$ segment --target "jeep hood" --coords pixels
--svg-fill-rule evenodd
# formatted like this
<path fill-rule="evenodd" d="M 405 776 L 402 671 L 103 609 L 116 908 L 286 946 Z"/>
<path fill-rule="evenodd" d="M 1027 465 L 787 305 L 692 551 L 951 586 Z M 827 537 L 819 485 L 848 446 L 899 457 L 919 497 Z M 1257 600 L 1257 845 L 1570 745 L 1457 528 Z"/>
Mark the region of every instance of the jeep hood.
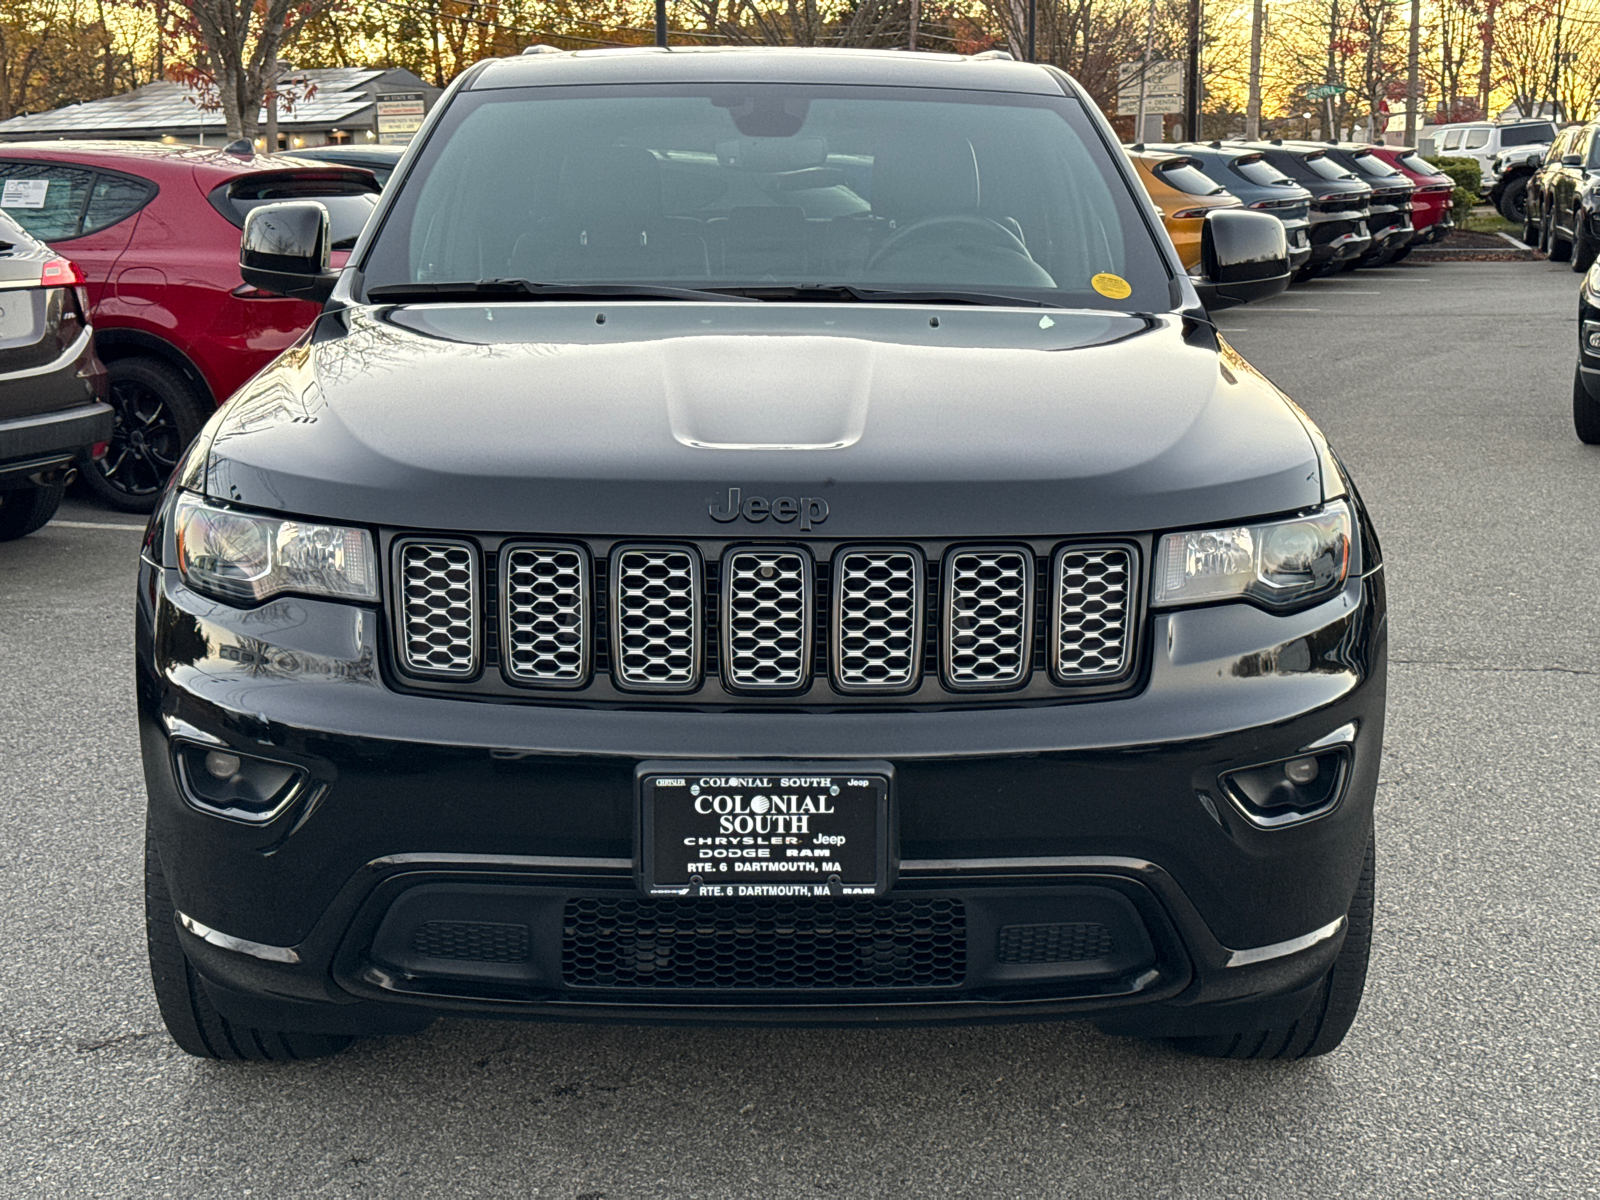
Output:
<path fill-rule="evenodd" d="M 822 500 L 811 537 L 974 537 L 1126 532 L 1227 522 L 1315 505 L 1322 496 L 1318 451 L 1294 407 L 1209 331 L 1171 316 L 964 307 L 623 302 L 614 304 L 510 303 L 359 308 L 324 314 L 310 334 L 244 387 L 213 419 L 205 488 L 212 497 L 305 516 L 394 527 L 600 535 L 785 537 L 800 534 L 800 499 Z M 788 519 L 717 521 L 732 488 L 764 501 Z"/>

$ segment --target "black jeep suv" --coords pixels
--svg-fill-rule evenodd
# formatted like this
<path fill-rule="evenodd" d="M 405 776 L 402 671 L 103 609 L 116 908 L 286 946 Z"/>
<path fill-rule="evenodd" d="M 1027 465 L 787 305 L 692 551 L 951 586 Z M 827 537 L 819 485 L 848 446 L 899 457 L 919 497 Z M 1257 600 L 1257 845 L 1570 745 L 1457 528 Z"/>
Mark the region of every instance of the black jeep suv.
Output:
<path fill-rule="evenodd" d="M 1386 621 L 1380 550 L 1354 487 L 1312 421 L 1220 339 L 1206 309 L 1282 291 L 1290 268 L 1283 226 L 1268 215 L 1224 209 L 1208 219 L 1201 277 L 1186 275 L 1103 116 L 1061 72 L 984 55 L 643 50 L 490 60 L 464 73 L 429 117 L 342 272 L 327 271 L 327 216 L 312 202 L 262 206 L 247 221 L 240 262 L 253 286 L 327 301 L 309 334 L 221 409 L 192 448 L 148 529 L 138 594 L 138 697 L 148 792 L 147 915 L 154 984 L 169 1030 L 193 1055 L 268 1059 L 331 1052 L 359 1033 L 416 1031 L 440 1013 L 596 1020 L 817 1023 L 1092 1017 L 1114 1032 L 1174 1038 L 1199 1054 L 1299 1057 L 1336 1047 L 1357 1013 L 1371 938 L 1374 798 L 1384 720 Z"/>

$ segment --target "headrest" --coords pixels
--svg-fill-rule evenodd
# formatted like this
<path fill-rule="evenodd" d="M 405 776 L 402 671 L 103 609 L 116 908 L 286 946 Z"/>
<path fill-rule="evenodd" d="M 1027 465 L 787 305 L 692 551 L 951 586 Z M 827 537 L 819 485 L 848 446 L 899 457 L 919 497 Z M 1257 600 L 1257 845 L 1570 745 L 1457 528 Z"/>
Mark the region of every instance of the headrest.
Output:
<path fill-rule="evenodd" d="M 964 138 L 941 140 L 910 140 L 880 146 L 874 160 L 871 182 L 872 214 L 904 224 L 931 215 L 975 213 L 980 203 L 980 186 L 976 158 L 971 144 Z"/>
<path fill-rule="evenodd" d="M 614 146 L 597 148 L 568 154 L 562 162 L 559 178 L 560 206 L 571 215 L 607 217 L 657 217 L 662 211 L 662 185 L 660 164 L 651 152 L 641 147 Z"/>

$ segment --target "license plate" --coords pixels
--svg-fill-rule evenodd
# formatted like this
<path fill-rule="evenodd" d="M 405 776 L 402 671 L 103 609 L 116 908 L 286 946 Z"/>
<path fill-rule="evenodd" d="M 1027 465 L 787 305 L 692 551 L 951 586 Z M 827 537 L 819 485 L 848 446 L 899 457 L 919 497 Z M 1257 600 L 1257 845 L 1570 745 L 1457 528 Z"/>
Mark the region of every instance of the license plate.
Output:
<path fill-rule="evenodd" d="M 10 342 L 23 340 L 36 341 L 39 333 L 36 323 L 33 298 L 28 290 L 0 290 L 0 341 Z"/>
<path fill-rule="evenodd" d="M 698 763 L 686 771 L 681 764 L 647 763 L 638 769 L 638 865 L 643 891 L 655 895 L 688 895 L 735 898 L 758 896 L 877 896 L 888 890 L 891 859 L 890 797 L 892 770 L 887 763 L 856 764 Z"/>

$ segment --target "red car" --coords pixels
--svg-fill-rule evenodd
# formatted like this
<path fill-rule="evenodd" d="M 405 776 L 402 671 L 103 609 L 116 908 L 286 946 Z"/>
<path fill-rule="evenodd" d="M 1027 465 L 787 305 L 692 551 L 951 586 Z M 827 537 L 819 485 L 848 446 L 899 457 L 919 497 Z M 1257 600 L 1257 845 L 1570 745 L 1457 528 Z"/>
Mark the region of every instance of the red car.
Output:
<path fill-rule="evenodd" d="M 1417 188 L 1412 197 L 1412 222 L 1416 232 L 1412 240 L 1392 261 L 1399 261 L 1413 246 L 1430 244 L 1441 240 L 1455 229 L 1451 214 L 1451 200 L 1454 181 L 1420 156 L 1415 149 L 1374 144 L 1370 149 L 1374 155 L 1410 178 Z"/>
<path fill-rule="evenodd" d="M 299 336 L 320 311 L 315 303 L 261 293 L 244 285 L 238 269 L 240 231 L 246 212 L 256 205 L 290 199 L 316 199 L 328 207 L 333 264 L 341 265 L 375 202 L 379 189 L 371 172 L 280 157 L 253 158 L 216 151 L 138 142 L 10 143 L 0 148 L 0 208 L 27 231 L 76 262 L 86 276 L 98 351 L 107 368 L 115 425 L 110 439 L 79 464 L 88 489 L 115 508 L 148 512 L 185 448 L 216 406 Z"/>

